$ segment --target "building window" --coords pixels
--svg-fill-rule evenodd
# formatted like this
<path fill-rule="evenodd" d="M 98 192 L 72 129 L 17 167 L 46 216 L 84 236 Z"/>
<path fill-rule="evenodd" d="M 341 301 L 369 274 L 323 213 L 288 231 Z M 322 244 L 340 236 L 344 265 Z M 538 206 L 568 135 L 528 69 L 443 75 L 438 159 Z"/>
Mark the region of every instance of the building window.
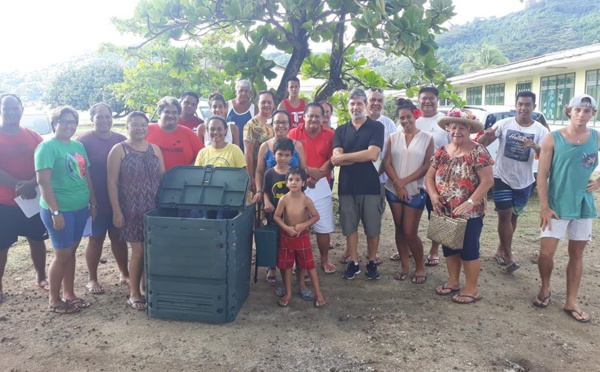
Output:
<path fill-rule="evenodd" d="M 532 89 L 532 82 L 526 82 L 522 83 L 518 83 L 516 86 L 516 91 L 515 96 L 519 93 L 523 91 L 531 91 Z"/>
<path fill-rule="evenodd" d="M 592 70 L 586 72 L 586 84 L 585 93 L 595 98 L 598 103 L 600 96 L 600 70 Z M 598 120 L 599 118 L 597 112 L 595 119 Z"/>
<path fill-rule="evenodd" d="M 504 100 L 505 84 L 496 84 L 492 85 L 486 85 L 485 90 L 485 105 L 504 105 Z"/>
<path fill-rule="evenodd" d="M 481 105 L 482 103 L 482 88 L 481 86 L 479 87 L 467 88 L 466 91 L 466 98 L 467 104 L 472 105 Z"/>
<path fill-rule="evenodd" d="M 564 121 L 568 119 L 564 114 L 564 108 L 569 102 L 574 93 L 575 73 L 566 74 L 544 77 L 541 78 L 541 98 L 540 96 L 541 109 L 547 119 L 554 121 Z"/>

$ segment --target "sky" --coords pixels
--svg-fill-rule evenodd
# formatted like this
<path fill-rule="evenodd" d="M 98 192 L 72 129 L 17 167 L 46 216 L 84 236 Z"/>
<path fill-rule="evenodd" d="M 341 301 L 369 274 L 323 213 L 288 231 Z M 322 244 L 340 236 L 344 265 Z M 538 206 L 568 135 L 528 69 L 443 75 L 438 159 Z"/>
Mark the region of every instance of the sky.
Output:
<path fill-rule="evenodd" d="M 2 38 L 2 54 L 0 58 L 0 72 L 36 70 L 55 63 L 66 61 L 72 57 L 96 50 L 102 42 L 110 42 L 120 45 L 130 45 L 135 42 L 133 37 L 128 35 L 123 36 L 116 30 L 110 21 L 111 17 L 127 18 L 132 16 L 138 0 L 44 0 L 12 1 L 2 0 L 0 27 Z M 450 23 L 456 25 L 462 24 L 478 18 L 498 17 L 524 8 L 524 4 L 517 0 L 453 0 L 456 15 Z"/>

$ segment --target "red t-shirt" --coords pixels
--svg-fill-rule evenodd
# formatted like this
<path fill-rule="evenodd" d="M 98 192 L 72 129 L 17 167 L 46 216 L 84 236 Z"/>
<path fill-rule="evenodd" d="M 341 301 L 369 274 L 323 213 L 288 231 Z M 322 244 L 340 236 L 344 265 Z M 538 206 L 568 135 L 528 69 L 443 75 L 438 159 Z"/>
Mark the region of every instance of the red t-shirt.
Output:
<path fill-rule="evenodd" d="M 21 127 L 19 133 L 15 135 L 9 135 L 0 131 L 0 169 L 15 178 L 21 181 L 28 181 L 35 177 L 34 153 L 36 148 L 43 140 L 41 136 L 32 130 Z M 14 187 L 8 187 L 0 184 L 0 204 L 15 206 L 17 205 L 14 200 L 15 196 L 15 191 Z"/>
<path fill-rule="evenodd" d="M 306 104 L 306 100 L 300 99 L 300 105 L 296 107 L 291 105 L 289 99 L 285 99 L 281 102 L 283 102 L 285 109 L 290 116 L 290 128 L 295 128 L 299 127 L 304 124 L 304 119 L 303 117 Z"/>
<path fill-rule="evenodd" d="M 205 147 L 201 140 L 193 131 L 186 127 L 179 126 L 172 132 L 167 132 L 161 129 L 158 124 L 150 124 L 147 137 L 147 141 L 156 145 L 161 149 L 163 156 L 166 170 L 178 165 L 193 165 L 198 152 Z"/>
<path fill-rule="evenodd" d="M 307 166 L 313 168 L 319 168 L 330 159 L 331 159 L 333 151 L 334 133 L 331 129 L 323 127 L 319 134 L 313 138 L 312 138 L 305 132 L 304 125 L 290 130 L 288 134 L 289 138 L 294 139 L 302 143 L 306 159 Z M 331 174 L 327 173 L 327 179 L 330 180 Z"/>
<path fill-rule="evenodd" d="M 180 125 L 188 128 L 194 131 L 197 128 L 199 124 L 203 123 L 203 121 L 197 117 L 195 116 L 194 116 L 187 120 L 184 120 L 180 118 L 178 120 L 178 125 Z"/>

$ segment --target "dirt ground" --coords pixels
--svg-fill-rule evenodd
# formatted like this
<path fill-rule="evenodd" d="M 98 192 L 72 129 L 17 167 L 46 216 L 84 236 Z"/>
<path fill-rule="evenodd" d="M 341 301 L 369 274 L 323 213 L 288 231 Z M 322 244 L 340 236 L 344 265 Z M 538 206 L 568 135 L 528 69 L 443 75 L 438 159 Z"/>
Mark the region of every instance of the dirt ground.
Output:
<path fill-rule="evenodd" d="M 258 284 L 251 284 L 251 293 L 234 323 L 218 325 L 153 319 L 126 306 L 128 287 L 118 284 L 118 271 L 107 246 L 104 252 L 105 264 L 100 265 L 99 274 L 107 292 L 102 295 L 85 294 L 86 272 L 82 246 L 78 251 L 76 288 L 93 306 L 74 315 L 59 315 L 48 312 L 46 294 L 34 286 L 34 274 L 25 244 L 21 243 L 11 249 L 4 284 L 7 301 L 0 305 L 0 371 L 266 371 L 275 369 L 293 371 L 600 371 L 600 299 L 600 254 L 595 240 L 586 251 L 583 280 L 580 291 L 581 307 L 595 317 L 590 324 L 579 324 L 568 317 L 562 310 L 565 294 L 566 247 L 562 242 L 556 257 L 552 303 L 547 309 L 534 308 L 530 303 L 539 286 L 538 267 L 529 260 L 538 247 L 538 198 L 533 198 L 516 234 L 514 248 L 523 267 L 513 274 L 506 274 L 492 259 L 497 241 L 495 212 L 486 215 L 482 242 L 481 301 L 471 305 L 453 304 L 448 297 L 437 296 L 432 290 L 446 278 L 445 262 L 428 270 L 432 275 L 424 286 L 392 279 L 398 264 L 388 260 L 381 266 L 381 281 L 368 281 L 363 275 L 352 281 L 341 280 L 339 274 L 327 275 L 319 271 L 322 287 L 328 302 L 325 308 L 316 309 L 295 295 L 288 309 L 278 308 L 272 288 L 265 282 L 262 268 Z M 387 208 L 379 255 L 388 258 L 394 251 L 393 224 Z M 339 231 L 332 236 L 335 247 L 330 253 L 336 264 L 343 248 L 344 240 Z M 421 233 L 427 251 L 430 242 L 425 238 L 427 222 L 422 218 Z M 596 222 L 594 232 L 596 237 L 600 236 L 600 228 Z M 365 241 L 361 235 L 360 244 L 363 256 Z M 53 253 L 48 249 L 48 263 Z M 344 266 L 337 263 L 339 272 Z"/>

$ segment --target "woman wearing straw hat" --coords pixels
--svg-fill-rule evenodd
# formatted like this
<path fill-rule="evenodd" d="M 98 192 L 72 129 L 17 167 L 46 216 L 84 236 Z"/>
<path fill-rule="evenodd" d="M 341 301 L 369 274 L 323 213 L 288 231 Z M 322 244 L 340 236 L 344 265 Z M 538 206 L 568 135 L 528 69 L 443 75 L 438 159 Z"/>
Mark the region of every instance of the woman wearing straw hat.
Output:
<path fill-rule="evenodd" d="M 443 253 L 446 260 L 449 279 L 435 290 L 438 295 L 448 295 L 459 292 L 452 297 L 453 303 L 468 304 L 473 303 L 481 299 L 478 289 L 478 280 L 480 269 L 479 240 L 487 204 L 486 198 L 488 190 L 493 186 L 492 158 L 485 148 L 470 139 L 470 135 L 482 131 L 484 127 L 469 110 L 452 110 L 444 117 L 438 118 L 438 125 L 450 132 L 451 141 L 448 145 L 440 147 L 433 157 L 426 178 L 426 185 L 434 210 L 437 214 L 468 219 L 462 250 L 454 250 L 443 246 Z M 463 266 L 465 274 L 465 285 L 461 292 L 459 285 L 460 273 Z"/>

